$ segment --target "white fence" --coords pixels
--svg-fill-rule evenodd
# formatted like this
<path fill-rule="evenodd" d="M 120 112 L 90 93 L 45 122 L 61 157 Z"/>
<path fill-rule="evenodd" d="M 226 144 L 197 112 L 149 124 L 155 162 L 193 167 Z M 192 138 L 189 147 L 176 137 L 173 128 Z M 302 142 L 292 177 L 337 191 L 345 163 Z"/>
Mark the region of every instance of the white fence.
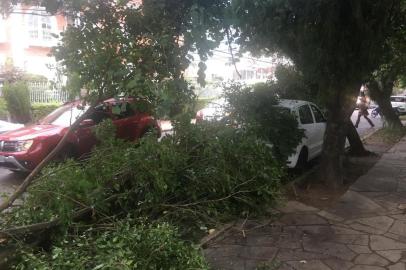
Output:
<path fill-rule="evenodd" d="M 66 102 L 69 98 L 69 94 L 68 92 L 63 90 L 61 84 L 52 84 L 48 82 L 32 82 L 28 84 L 30 92 L 30 98 L 31 102 L 36 103 L 47 103 L 62 102 Z"/>

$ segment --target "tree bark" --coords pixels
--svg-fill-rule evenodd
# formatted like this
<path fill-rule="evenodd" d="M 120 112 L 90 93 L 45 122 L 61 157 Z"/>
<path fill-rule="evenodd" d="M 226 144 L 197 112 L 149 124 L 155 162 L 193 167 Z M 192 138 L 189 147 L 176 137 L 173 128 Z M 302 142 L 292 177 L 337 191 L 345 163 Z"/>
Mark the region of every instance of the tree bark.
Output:
<path fill-rule="evenodd" d="M 345 140 L 348 133 L 350 118 L 353 111 L 356 100 L 361 84 L 349 84 L 345 87 L 335 86 L 330 88 L 328 92 L 330 93 L 327 101 L 328 119 L 324 139 L 322 155 L 319 173 L 320 179 L 324 181 L 329 188 L 336 189 L 342 185 L 344 181 L 343 166 L 343 162 L 345 155 Z"/>
<path fill-rule="evenodd" d="M 347 126 L 345 121 L 335 120 L 331 120 L 327 122 L 327 124 L 325 133 L 320 170 L 321 174 L 321 179 L 331 188 L 335 189 L 343 184 L 343 170 L 342 165 L 344 154 L 345 140 L 347 132 Z"/>
<path fill-rule="evenodd" d="M 388 127 L 394 129 L 400 128 L 403 126 L 398 116 L 393 109 L 390 100 L 390 96 L 392 95 L 394 83 L 394 79 L 388 77 L 384 77 L 380 79 L 375 79 L 371 80 L 368 84 L 368 88 L 371 96 L 378 104 L 384 117 L 384 119 Z"/>
<path fill-rule="evenodd" d="M 351 121 L 348 121 L 347 126 L 347 137 L 350 145 L 349 154 L 356 156 L 365 156 L 370 154 L 372 153 L 367 150 L 366 150 L 362 141 L 354 125 Z"/>
<path fill-rule="evenodd" d="M 40 172 L 42 168 L 46 166 L 59 152 L 65 145 L 70 134 L 79 127 L 80 123 L 93 112 L 93 107 L 91 107 L 71 125 L 68 131 L 54 149 L 43 159 L 25 179 L 23 182 L 11 196 L 0 205 L 0 213 L 12 205 L 17 198 L 23 194 L 39 172 Z"/>

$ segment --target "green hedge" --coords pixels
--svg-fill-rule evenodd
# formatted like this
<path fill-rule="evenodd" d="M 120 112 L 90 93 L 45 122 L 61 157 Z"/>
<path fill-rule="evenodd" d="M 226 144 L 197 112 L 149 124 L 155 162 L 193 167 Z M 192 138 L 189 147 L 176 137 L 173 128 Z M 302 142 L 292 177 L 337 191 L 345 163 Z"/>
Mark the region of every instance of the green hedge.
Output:
<path fill-rule="evenodd" d="M 41 119 L 50 113 L 57 108 L 63 104 L 60 103 L 35 103 L 31 105 L 32 114 L 32 118 L 34 122 L 35 122 Z"/>
<path fill-rule="evenodd" d="M 10 114 L 12 122 L 23 123 L 27 123 L 31 121 L 31 117 L 30 106 L 31 108 L 29 90 L 26 82 L 22 81 L 18 81 L 13 83 L 6 83 L 3 88 L 3 95 L 7 105 L 7 109 Z"/>
<path fill-rule="evenodd" d="M 8 115 L 7 104 L 4 98 L 0 98 L 0 120 L 4 120 L 7 121 L 8 119 Z"/>

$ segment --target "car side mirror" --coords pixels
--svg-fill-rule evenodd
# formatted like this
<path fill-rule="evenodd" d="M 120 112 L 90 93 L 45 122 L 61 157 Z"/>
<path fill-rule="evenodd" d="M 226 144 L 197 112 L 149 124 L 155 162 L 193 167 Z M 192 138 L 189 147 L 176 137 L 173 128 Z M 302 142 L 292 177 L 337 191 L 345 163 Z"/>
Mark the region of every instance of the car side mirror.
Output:
<path fill-rule="evenodd" d="M 87 119 L 83 120 L 80 124 L 80 127 L 86 127 L 93 126 L 95 123 L 93 119 Z"/>

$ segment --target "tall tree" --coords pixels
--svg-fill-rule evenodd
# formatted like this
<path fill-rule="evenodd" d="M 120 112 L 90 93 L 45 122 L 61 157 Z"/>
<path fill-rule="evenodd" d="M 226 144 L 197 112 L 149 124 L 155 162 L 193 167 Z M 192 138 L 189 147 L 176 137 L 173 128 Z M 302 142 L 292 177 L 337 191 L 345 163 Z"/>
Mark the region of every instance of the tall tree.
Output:
<path fill-rule="evenodd" d="M 384 116 L 389 128 L 400 128 L 403 126 L 398 116 L 393 109 L 391 105 L 390 98 L 393 92 L 393 88 L 397 80 L 406 74 L 406 15 L 395 18 L 397 21 L 394 33 L 387 41 L 387 50 L 382 54 L 383 63 L 379 68 L 374 71 L 367 84 L 372 98 L 376 100 Z M 402 15 L 406 13 L 406 1 L 402 1 L 401 6 Z"/>
<path fill-rule="evenodd" d="M 326 108 L 325 99 L 326 92 L 318 88 L 318 84 L 310 81 L 307 81 L 302 72 L 298 71 L 293 67 L 283 67 L 281 66 L 276 69 L 276 77 L 278 81 L 277 86 L 277 91 L 280 97 L 291 99 L 301 99 L 311 101 L 316 103 L 323 108 Z M 370 152 L 366 150 L 358 133 L 352 122 L 349 119 L 347 126 L 347 136 L 349 143 L 349 154 L 354 155 L 361 156 L 370 154 Z"/>
<path fill-rule="evenodd" d="M 330 186 L 335 187 L 343 182 L 343 172 L 342 163 L 349 118 L 353 111 L 356 98 L 362 83 L 379 64 L 380 56 L 385 49 L 385 41 L 392 33 L 392 24 L 399 11 L 399 0 L 385 0 L 381 1 L 363 0 L 339 0 L 335 1 L 315 0 L 267 0 L 249 1 L 237 0 L 232 2 L 236 16 L 235 23 L 238 28 L 238 42 L 246 49 L 254 52 L 265 53 L 280 51 L 291 58 L 298 67 L 309 80 L 317 83 L 324 93 L 328 112 L 328 120 L 323 148 L 323 155 L 321 167 L 321 176 Z"/>

